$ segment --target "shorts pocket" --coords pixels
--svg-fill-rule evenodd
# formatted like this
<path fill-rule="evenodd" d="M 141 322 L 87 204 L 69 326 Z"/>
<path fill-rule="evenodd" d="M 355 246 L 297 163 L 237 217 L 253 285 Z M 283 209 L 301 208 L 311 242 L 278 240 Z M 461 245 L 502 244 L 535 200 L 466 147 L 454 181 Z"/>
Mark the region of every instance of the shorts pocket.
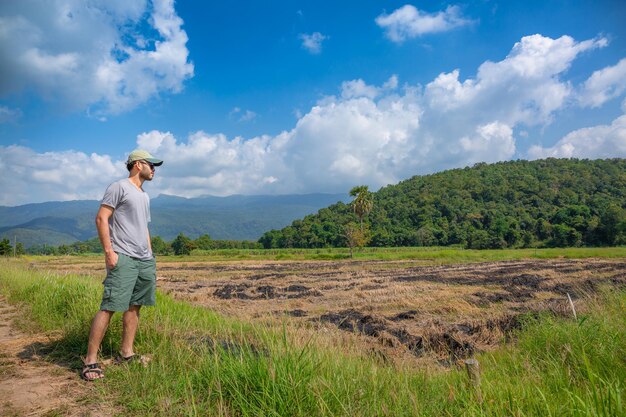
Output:
<path fill-rule="evenodd" d="M 105 301 L 106 301 L 110 300 L 112 291 L 111 288 L 112 287 L 106 286 L 104 288 L 102 300 Z"/>
<path fill-rule="evenodd" d="M 124 257 L 124 255 L 120 253 L 116 253 L 118 254 L 118 258 L 117 262 L 113 268 L 110 270 L 116 270 L 121 264 Z"/>

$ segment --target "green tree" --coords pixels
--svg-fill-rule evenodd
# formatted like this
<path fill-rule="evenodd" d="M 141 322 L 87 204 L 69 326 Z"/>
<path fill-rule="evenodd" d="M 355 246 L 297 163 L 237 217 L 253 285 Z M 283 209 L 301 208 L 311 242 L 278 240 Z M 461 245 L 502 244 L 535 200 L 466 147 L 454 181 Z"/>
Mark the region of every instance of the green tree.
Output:
<path fill-rule="evenodd" d="M 599 231 L 604 244 L 612 245 L 615 244 L 621 244 L 617 241 L 621 239 L 622 229 L 626 223 L 626 210 L 625 210 L 617 204 L 611 203 L 601 215 Z"/>
<path fill-rule="evenodd" d="M 259 243 L 261 243 L 265 249 L 277 248 L 280 247 L 280 240 L 283 234 L 280 230 L 271 230 L 263 234 L 263 236 L 259 239 Z"/>
<path fill-rule="evenodd" d="M 430 225 L 425 225 L 418 229 L 416 233 L 417 245 L 420 246 L 433 246 L 437 244 L 437 240 L 433 232 L 433 227 Z"/>
<path fill-rule="evenodd" d="M 154 254 L 159 255 L 167 255 L 171 253 L 172 249 L 170 245 L 166 242 L 159 236 L 155 236 L 151 238 L 151 240 L 152 250 Z"/>
<path fill-rule="evenodd" d="M 368 231 L 359 226 L 352 222 L 350 222 L 344 227 L 345 235 L 350 252 L 350 258 L 353 258 L 353 251 L 355 247 L 362 247 L 366 245 L 369 240 Z"/>
<path fill-rule="evenodd" d="M 70 252 L 73 253 L 79 253 L 77 254 L 87 253 L 89 250 L 89 245 L 84 242 L 83 242 L 77 241 L 79 242 L 75 242 L 70 245 Z"/>
<path fill-rule="evenodd" d="M 13 254 L 13 248 L 9 240 L 9 239 L 4 238 L 6 239 L 1 240 L 0 243 L 0 255 L 4 256 L 8 256 Z"/>
<path fill-rule="evenodd" d="M 350 196 L 355 197 L 351 204 L 354 212 L 359 219 L 361 232 L 363 230 L 363 220 L 372 210 L 374 203 L 373 198 L 373 194 L 368 190 L 368 186 L 363 185 L 361 186 L 356 186 L 350 190 Z"/>
<path fill-rule="evenodd" d="M 556 247 L 561 247 L 580 246 L 582 241 L 582 234 L 572 227 L 566 225 L 560 224 L 556 224 L 553 228 L 553 235 L 552 239 L 548 242 L 549 246 Z"/>
<path fill-rule="evenodd" d="M 58 245 L 57 251 L 58 249 L 58 254 L 63 255 L 68 255 L 70 254 L 72 250 L 70 246 L 63 244 L 59 246 Z"/>
<path fill-rule="evenodd" d="M 213 248 L 213 242 L 209 235 L 207 234 L 203 234 L 203 235 L 197 238 L 194 242 L 195 247 L 198 249 L 204 250 L 208 250 Z"/>
<path fill-rule="evenodd" d="M 16 244 L 15 251 L 16 255 L 19 256 L 24 255 L 25 253 L 25 249 L 22 243 L 21 242 L 17 242 Z"/>
<path fill-rule="evenodd" d="M 181 232 L 174 240 L 171 244 L 173 250 L 175 255 L 189 255 L 194 248 L 193 242 L 186 236 Z"/>
<path fill-rule="evenodd" d="M 546 220 L 542 218 L 537 222 L 536 229 L 536 235 L 539 240 L 544 240 L 548 239 L 552 236 L 553 230 L 553 226 Z"/>
<path fill-rule="evenodd" d="M 94 253 L 103 253 L 103 250 L 100 241 L 98 237 L 94 237 L 94 238 L 84 241 L 84 244 L 88 245 L 87 246 L 87 252 Z"/>
<path fill-rule="evenodd" d="M 491 248 L 492 240 L 488 232 L 484 230 L 473 230 L 470 234 L 468 240 L 468 247 L 472 249 L 486 249 Z"/>

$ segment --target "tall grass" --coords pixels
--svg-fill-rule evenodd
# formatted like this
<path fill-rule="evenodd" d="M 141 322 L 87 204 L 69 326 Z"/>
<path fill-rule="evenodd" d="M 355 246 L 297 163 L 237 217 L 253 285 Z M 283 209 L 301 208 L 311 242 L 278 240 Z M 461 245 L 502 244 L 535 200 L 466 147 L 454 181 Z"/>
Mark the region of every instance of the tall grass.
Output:
<path fill-rule="evenodd" d="M 100 388 L 95 395 L 117 402 L 127 415 L 194 416 L 199 415 L 234 416 L 401 416 L 480 415 L 491 416 L 580 415 L 617 416 L 626 413 L 624 404 L 626 372 L 626 293 L 613 291 L 604 293 L 597 301 L 589 300 L 588 312 L 577 321 L 544 316 L 528 320 L 513 345 L 504 345 L 496 352 L 478 355 L 482 370 L 481 400 L 469 386 L 463 369 L 424 370 L 405 365 L 385 364 L 355 348 L 331 349 L 328 343 L 320 343 L 324 336 L 309 329 L 297 329 L 285 323 L 266 325 L 236 321 L 159 294 L 157 307 L 143 311 L 135 350 L 154 356 L 148 366 L 109 366 L 104 380 L 95 383 Z M 58 332 L 60 336 L 51 346 L 50 359 L 62 358 L 80 370 L 91 319 L 99 305 L 100 283 L 87 277 L 54 274 L 29 269 L 24 262 L 0 260 L 0 290 L 11 303 L 18 304 L 27 319 L 22 324 L 33 329 Z M 103 346 L 102 356 L 109 357 L 117 352 L 121 330 L 119 318 L 115 318 Z"/>

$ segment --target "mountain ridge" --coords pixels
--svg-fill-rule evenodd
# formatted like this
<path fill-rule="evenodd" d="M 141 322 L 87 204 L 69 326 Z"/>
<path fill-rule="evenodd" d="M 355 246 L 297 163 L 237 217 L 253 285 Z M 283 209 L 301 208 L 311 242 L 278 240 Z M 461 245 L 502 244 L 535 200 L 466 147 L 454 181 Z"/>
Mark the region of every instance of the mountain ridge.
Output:
<path fill-rule="evenodd" d="M 151 234 L 171 241 L 181 232 L 193 238 L 208 233 L 213 239 L 236 240 L 256 240 L 266 231 L 289 224 L 292 220 L 314 212 L 319 209 L 333 203 L 348 199 L 347 194 L 312 193 L 311 194 L 271 195 L 258 195 L 206 196 L 191 198 L 163 194 L 151 199 L 152 221 L 150 225 Z M 15 206 L 0 206 L 0 238 L 8 238 L 12 243 L 16 237 L 26 248 L 39 244 L 52 245 L 67 244 L 96 237 L 94 219 L 99 206 L 99 200 L 73 200 L 71 201 L 53 201 Z"/>

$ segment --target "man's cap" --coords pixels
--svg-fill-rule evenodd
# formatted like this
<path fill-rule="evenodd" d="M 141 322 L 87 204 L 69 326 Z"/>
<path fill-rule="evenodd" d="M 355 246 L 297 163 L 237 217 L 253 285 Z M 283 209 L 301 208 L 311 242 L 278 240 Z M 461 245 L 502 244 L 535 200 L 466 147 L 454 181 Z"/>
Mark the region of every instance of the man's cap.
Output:
<path fill-rule="evenodd" d="M 148 152 L 140 149 L 136 149 L 130 153 L 127 160 L 127 164 L 136 161 L 140 160 L 144 160 L 151 163 L 156 166 L 159 166 L 163 164 L 163 161 L 154 157 Z"/>

